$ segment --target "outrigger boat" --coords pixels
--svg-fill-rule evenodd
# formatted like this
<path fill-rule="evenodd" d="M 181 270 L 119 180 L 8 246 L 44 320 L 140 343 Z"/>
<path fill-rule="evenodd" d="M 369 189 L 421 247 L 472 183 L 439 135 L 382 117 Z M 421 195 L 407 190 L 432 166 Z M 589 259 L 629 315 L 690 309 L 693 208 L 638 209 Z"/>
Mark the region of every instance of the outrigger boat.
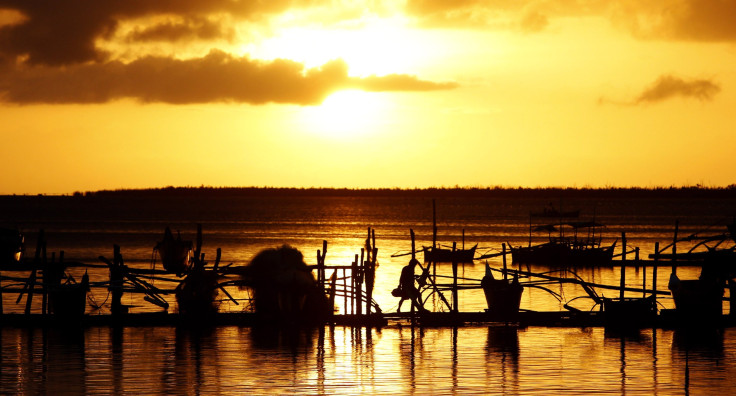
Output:
<path fill-rule="evenodd" d="M 179 234 L 175 239 L 169 227 L 166 227 L 163 239 L 155 246 L 154 250 L 158 251 L 160 257 L 164 268 L 167 272 L 179 275 L 184 274 L 189 269 L 190 261 L 190 257 L 193 245 L 192 241 L 186 241 L 181 239 Z"/>
<path fill-rule="evenodd" d="M 12 229 L 0 228 L 0 264 L 18 262 L 22 259 L 24 243 L 24 236 L 19 231 Z"/>
<path fill-rule="evenodd" d="M 436 247 L 423 247 L 424 257 L 424 263 L 437 262 L 473 263 L 477 244 L 469 249 L 451 249 Z"/>
<path fill-rule="evenodd" d="M 486 272 L 481 281 L 481 286 L 484 292 L 488 307 L 487 312 L 490 314 L 495 315 L 502 319 L 512 319 L 518 314 L 523 288 L 516 275 L 510 282 L 508 279 L 495 279 L 488 265 L 486 263 Z"/>
<path fill-rule="evenodd" d="M 596 236 L 595 230 L 605 226 L 593 221 L 563 221 L 563 217 L 578 217 L 579 211 L 564 212 L 548 209 L 542 213 L 531 213 L 530 218 L 530 225 L 529 246 L 511 246 L 512 262 L 518 264 L 534 264 L 550 266 L 576 267 L 585 266 L 611 266 L 616 242 L 604 247 L 600 233 Z M 532 227 L 532 217 L 553 217 L 554 214 L 560 216 L 557 224 L 546 224 Z M 531 245 L 532 231 L 547 231 L 550 241 L 537 245 Z M 573 237 L 566 236 L 563 227 L 571 227 Z M 587 229 L 587 236 L 578 236 L 581 229 Z M 553 237 L 553 232 L 559 234 Z"/>

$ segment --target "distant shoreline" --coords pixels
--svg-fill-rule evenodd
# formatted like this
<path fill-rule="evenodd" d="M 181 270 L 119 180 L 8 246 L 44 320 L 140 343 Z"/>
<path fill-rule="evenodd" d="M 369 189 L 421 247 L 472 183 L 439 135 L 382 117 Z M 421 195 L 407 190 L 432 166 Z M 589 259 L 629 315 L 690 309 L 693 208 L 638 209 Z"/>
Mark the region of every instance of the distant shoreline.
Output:
<path fill-rule="evenodd" d="M 381 196 L 392 197 L 469 197 L 503 198 L 524 197 L 528 198 L 541 197 L 578 198 L 612 197 L 643 198 L 667 197 L 672 198 L 736 198 L 736 183 L 726 187 L 665 187 L 643 188 L 634 187 L 622 188 L 593 188 L 559 187 L 535 188 L 479 187 L 463 188 L 459 187 L 449 188 L 414 188 L 410 189 L 384 188 L 351 189 L 347 188 L 292 188 L 258 187 L 171 187 L 143 189 L 127 189 L 78 192 L 67 195 L 1 195 L 5 197 L 87 198 L 96 197 L 148 197 L 152 198 L 159 197 L 293 197 L 297 196 L 312 197 L 346 196 L 363 197 Z"/>

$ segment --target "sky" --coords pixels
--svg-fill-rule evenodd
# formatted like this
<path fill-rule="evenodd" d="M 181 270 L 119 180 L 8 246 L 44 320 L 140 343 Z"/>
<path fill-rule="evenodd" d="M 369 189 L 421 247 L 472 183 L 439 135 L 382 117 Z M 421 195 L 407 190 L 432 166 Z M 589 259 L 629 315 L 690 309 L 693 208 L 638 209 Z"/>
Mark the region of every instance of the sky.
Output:
<path fill-rule="evenodd" d="M 203 0 L 0 0 L 0 131 L 4 169 L 0 176 L 0 194 L 68 194 L 78 191 L 176 186 L 237 186 L 375 188 L 474 187 L 609 187 L 728 186 L 736 183 L 736 0 L 605 1 L 359 0 L 271 0 L 267 1 Z"/>

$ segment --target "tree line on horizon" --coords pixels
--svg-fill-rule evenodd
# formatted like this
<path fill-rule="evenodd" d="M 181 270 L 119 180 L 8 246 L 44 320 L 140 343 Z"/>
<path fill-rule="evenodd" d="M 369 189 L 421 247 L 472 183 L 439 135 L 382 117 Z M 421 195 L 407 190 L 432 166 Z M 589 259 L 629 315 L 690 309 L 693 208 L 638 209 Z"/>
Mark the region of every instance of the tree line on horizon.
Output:
<path fill-rule="evenodd" d="M 646 187 L 505 187 L 501 186 L 487 187 L 458 187 L 404 188 L 334 188 L 312 187 L 308 188 L 298 187 L 237 187 L 185 186 L 179 187 L 171 186 L 156 188 L 103 190 L 73 193 L 73 197 L 149 196 L 382 196 L 413 196 L 432 197 L 455 196 L 472 196 L 483 197 L 487 196 L 506 197 L 524 196 L 529 197 L 554 195 L 559 197 L 574 196 L 658 196 L 665 195 L 690 197 L 697 196 L 736 196 L 736 183 L 723 187 L 709 187 L 700 185 L 690 186 Z"/>

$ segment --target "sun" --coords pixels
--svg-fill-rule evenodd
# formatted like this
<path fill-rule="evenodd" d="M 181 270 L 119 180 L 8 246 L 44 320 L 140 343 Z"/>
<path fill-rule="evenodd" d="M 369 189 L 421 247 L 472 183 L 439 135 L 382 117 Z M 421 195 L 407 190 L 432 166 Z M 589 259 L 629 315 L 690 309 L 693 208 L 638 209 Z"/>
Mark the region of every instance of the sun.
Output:
<path fill-rule="evenodd" d="M 301 107 L 301 121 L 304 128 L 311 133 L 332 139 L 347 140 L 373 133 L 379 132 L 388 115 L 385 94 L 355 90 L 345 90 L 332 93 L 320 106 Z"/>

